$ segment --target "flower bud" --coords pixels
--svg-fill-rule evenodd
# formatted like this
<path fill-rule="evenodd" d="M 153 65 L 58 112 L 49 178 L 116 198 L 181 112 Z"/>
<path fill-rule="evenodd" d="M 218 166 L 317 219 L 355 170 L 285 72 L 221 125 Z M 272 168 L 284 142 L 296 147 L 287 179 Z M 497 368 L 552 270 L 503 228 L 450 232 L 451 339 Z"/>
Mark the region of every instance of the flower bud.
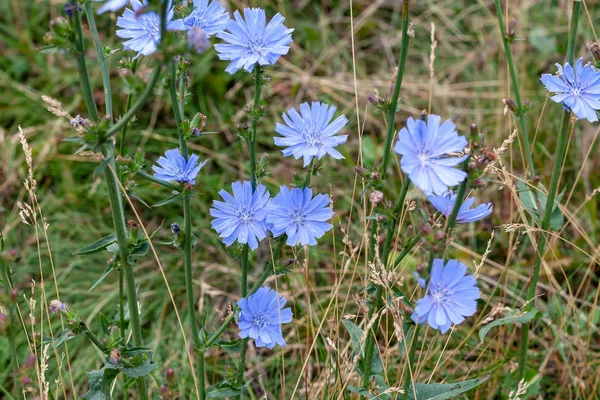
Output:
<path fill-rule="evenodd" d="M 165 372 L 166 379 L 169 383 L 173 383 L 175 380 L 175 372 L 173 368 L 167 368 L 167 370 Z"/>
<path fill-rule="evenodd" d="M 35 354 L 30 353 L 27 357 L 24 363 L 24 368 L 27 369 L 31 369 L 35 367 L 36 363 L 36 358 Z"/>
<path fill-rule="evenodd" d="M 518 32 L 517 25 L 517 20 L 513 18 L 509 21 L 507 36 L 507 38 L 509 42 L 513 42 L 516 37 Z"/>
<path fill-rule="evenodd" d="M 384 196 L 383 192 L 376 190 L 377 191 L 373 191 L 370 195 L 370 202 L 374 205 L 376 205 L 382 201 Z"/>
<path fill-rule="evenodd" d="M 596 62 L 600 62 L 600 46 L 598 42 L 588 41 L 586 44 L 587 48 L 592 54 Z"/>
<path fill-rule="evenodd" d="M 66 313 L 67 311 L 65 304 L 64 304 L 58 300 L 51 300 L 49 308 L 51 313 Z"/>
<path fill-rule="evenodd" d="M 203 53 L 210 48 L 211 44 L 207 35 L 205 31 L 198 27 L 193 27 L 188 33 L 188 48 L 199 54 Z"/>
<path fill-rule="evenodd" d="M 26 386 L 32 383 L 32 381 L 29 377 L 25 376 L 23 376 L 20 380 L 21 384 L 24 386 Z"/>
<path fill-rule="evenodd" d="M 74 2 L 67 2 L 64 7 L 64 11 L 65 15 L 70 18 L 71 17 L 79 10 L 81 10 L 78 5 Z"/>
<path fill-rule="evenodd" d="M 517 114 L 518 112 L 518 108 L 515 102 L 509 97 L 508 97 L 504 99 L 503 98 L 503 102 L 507 108 L 511 110 L 514 114 Z"/>
<path fill-rule="evenodd" d="M 375 106 L 379 106 L 380 104 L 380 99 L 377 95 L 373 94 L 368 94 L 367 97 L 368 101 L 373 105 Z"/>

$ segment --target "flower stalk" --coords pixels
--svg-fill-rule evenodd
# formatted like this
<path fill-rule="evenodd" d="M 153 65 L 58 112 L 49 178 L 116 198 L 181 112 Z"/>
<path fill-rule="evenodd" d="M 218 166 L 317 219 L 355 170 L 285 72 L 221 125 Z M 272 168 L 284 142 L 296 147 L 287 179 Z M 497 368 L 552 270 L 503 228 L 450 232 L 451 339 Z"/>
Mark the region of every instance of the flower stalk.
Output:
<path fill-rule="evenodd" d="M 192 240 L 192 232 L 191 209 L 190 200 L 189 196 L 185 196 L 182 201 L 184 213 L 184 241 L 183 245 L 186 294 L 186 300 L 188 304 L 188 318 L 192 336 L 194 347 L 197 357 L 198 374 L 199 378 L 198 383 L 199 399 L 205 399 L 205 370 L 203 344 L 199 332 L 196 318 L 195 303 L 196 305 L 193 288 L 193 280 L 191 256 Z M 184 118 L 184 103 L 178 99 L 185 99 L 185 70 L 181 74 L 181 80 L 179 86 L 179 93 L 177 93 L 177 73 L 175 64 L 172 60 L 169 64 L 169 91 L 177 127 L 181 154 L 187 162 L 189 153 L 186 139 L 182 130 L 182 122 Z"/>
<path fill-rule="evenodd" d="M 532 276 L 529 285 L 527 295 L 527 302 L 525 306 L 525 311 L 530 311 L 534 308 L 534 303 L 541 266 L 548 240 L 546 234 L 550 227 L 551 216 L 555 205 L 555 201 L 558 189 L 558 183 L 561 175 L 562 163 L 565 156 L 568 140 L 568 130 L 570 119 L 570 111 L 564 111 L 555 154 L 548 194 L 541 226 L 541 232 L 538 247 L 536 250 L 537 255 Z M 531 323 L 522 325 L 521 342 L 519 353 L 519 357 L 518 380 L 524 379 L 527 368 L 527 361 L 529 336 L 531 327 Z M 579 17 L 580 1 L 574 0 L 568 39 L 567 56 L 567 62 L 573 66 L 574 61 L 574 45 Z"/>
<path fill-rule="evenodd" d="M 516 107 L 515 114 L 517 115 L 519 123 L 525 155 L 528 165 L 530 178 L 534 179 L 536 175 L 535 170 L 525 117 L 525 110 L 522 103 L 518 78 L 517 73 L 510 48 L 510 41 L 505 28 L 505 24 L 500 3 L 500 0 L 495 0 L 495 4 L 499 27 L 503 43 L 504 51 L 509 70 L 510 78 L 516 103 Z"/>

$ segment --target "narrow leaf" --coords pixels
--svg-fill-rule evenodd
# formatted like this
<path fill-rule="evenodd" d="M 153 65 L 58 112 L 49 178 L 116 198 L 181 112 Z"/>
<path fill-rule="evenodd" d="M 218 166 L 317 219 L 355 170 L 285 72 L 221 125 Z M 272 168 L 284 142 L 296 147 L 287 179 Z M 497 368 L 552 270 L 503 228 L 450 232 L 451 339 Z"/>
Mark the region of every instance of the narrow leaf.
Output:
<path fill-rule="evenodd" d="M 91 254 L 102 251 L 117 240 L 116 234 L 114 232 L 82 248 L 73 253 L 75 255 L 80 255 Z"/>
<path fill-rule="evenodd" d="M 415 391 L 416 393 L 416 400 L 445 400 L 453 398 L 474 388 L 486 381 L 489 377 L 482 377 L 461 382 L 449 384 L 441 384 L 437 383 L 427 384 L 423 384 L 417 383 L 410 389 L 408 394 L 409 400 L 415 400 Z"/>
<path fill-rule="evenodd" d="M 495 327 L 498 326 L 513 324 L 518 323 L 524 324 L 529 323 L 537 316 L 538 312 L 537 310 L 533 310 L 525 313 L 516 312 L 503 318 L 498 319 L 491 322 L 483 327 L 479 332 L 479 339 L 483 342 L 485 337 L 490 330 Z"/>

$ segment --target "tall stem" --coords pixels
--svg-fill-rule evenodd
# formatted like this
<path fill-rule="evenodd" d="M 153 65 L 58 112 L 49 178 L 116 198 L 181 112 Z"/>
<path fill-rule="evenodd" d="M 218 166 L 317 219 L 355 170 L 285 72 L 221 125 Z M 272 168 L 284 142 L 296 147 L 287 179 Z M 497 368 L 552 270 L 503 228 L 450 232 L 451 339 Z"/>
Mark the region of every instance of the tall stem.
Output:
<path fill-rule="evenodd" d="M 504 20 L 500 3 L 500 0 L 495 0 L 496 12 L 500 31 L 503 42 L 504 50 L 506 59 L 509 69 L 510 77 L 516 104 L 518 109 L 516 114 L 518 118 L 525 154 L 529 169 L 531 180 L 536 176 L 525 118 L 525 114 L 521 98 L 518 78 L 512 55 L 510 48 L 510 43 L 506 33 Z"/>
<path fill-rule="evenodd" d="M 132 327 L 133 341 L 135 346 L 143 346 L 143 339 L 141 329 L 140 319 L 138 311 L 135 279 L 132 265 L 128 261 L 129 252 L 128 247 L 126 222 L 122 199 L 122 195 L 115 174 L 116 168 L 116 164 L 114 160 L 114 147 L 104 155 L 111 158 L 111 163 L 104 173 L 107 183 L 114 228 L 116 232 L 120 259 L 125 276 L 131 327 Z M 141 377 L 136 380 L 137 385 L 140 396 L 143 400 L 149 400 L 145 378 Z"/>
<path fill-rule="evenodd" d="M 550 220 L 555 204 L 555 200 L 558 189 L 558 183 L 561 175 L 562 163 L 565 155 L 568 139 L 568 130 L 570 118 L 570 111 L 565 111 L 563 114 L 552 171 L 550 185 L 541 226 L 541 231 L 533 273 L 529 284 L 528 291 L 527 303 L 525 307 L 526 311 L 531 311 L 534 305 L 534 301 L 542 263 L 547 243 L 546 233 L 550 227 Z M 567 54 L 567 62 L 573 66 L 574 61 L 574 46 L 579 17 L 580 0 L 574 0 L 568 39 Z M 528 344 L 531 324 L 525 324 L 522 328 L 521 343 L 519 353 L 519 363 L 518 376 L 519 380 L 524 379 L 527 367 Z"/>
<path fill-rule="evenodd" d="M 125 298 L 124 289 L 124 277 L 123 270 L 119 268 L 119 304 L 120 330 L 123 341 L 126 341 L 126 336 L 125 313 L 125 307 L 124 302 L 125 304 L 124 296 Z"/>
<path fill-rule="evenodd" d="M 394 88 L 391 99 L 390 107 L 387 118 L 387 129 L 381 173 L 381 179 L 385 180 L 386 175 L 391 156 L 391 147 L 393 138 L 395 134 L 395 126 L 394 122 L 398 103 L 400 90 L 404 73 L 408 50 L 408 47 L 410 38 L 408 34 L 409 18 L 409 6 L 410 0 L 404 0 L 403 5 L 402 46 L 400 52 L 398 62 L 398 68 Z"/>
<path fill-rule="evenodd" d="M 196 303 L 194 295 L 191 254 L 192 244 L 192 226 L 190 198 L 186 196 L 183 200 L 184 218 L 184 241 L 183 245 L 186 294 L 186 299 L 188 307 L 188 318 L 196 355 L 197 359 L 199 380 L 198 388 L 200 400 L 205 398 L 205 373 L 203 344 L 199 332 L 196 317 L 195 305 Z M 185 136 L 182 130 L 182 122 L 184 118 L 183 102 L 178 100 L 185 98 L 185 82 L 180 81 L 179 94 L 177 90 L 177 72 L 175 63 L 171 60 L 168 64 L 169 74 L 169 90 L 174 114 L 178 131 L 179 142 L 182 155 L 187 161 L 189 152 Z M 182 71 L 182 79 L 185 79 L 185 71 Z"/>
<path fill-rule="evenodd" d="M 398 223 L 404 203 L 410 182 L 407 176 L 402 186 L 397 200 L 394 207 L 394 218 L 389 224 L 386 233 L 386 237 L 382 254 L 381 259 L 382 264 L 387 268 L 387 263 L 391 249 L 391 245 L 392 241 L 395 236 L 395 229 Z M 376 338 L 375 330 L 379 323 L 379 317 L 376 318 L 372 326 L 373 332 L 368 333 L 365 345 L 365 352 L 363 360 L 363 388 L 368 386 L 371 373 L 372 362 L 375 350 Z M 368 320 L 370 322 L 377 311 L 382 307 L 383 301 L 383 287 L 377 284 L 374 303 L 369 307 Z M 395 265 L 400 262 L 398 260 Z"/>
<path fill-rule="evenodd" d="M 85 58 L 85 48 L 82 29 L 80 12 L 77 2 L 72 2 L 74 11 L 71 17 L 72 24 L 75 35 L 75 54 L 78 66 L 82 91 L 89 117 L 93 122 L 97 122 L 99 119 L 98 111 L 94 100 Z"/>
<path fill-rule="evenodd" d="M 398 400 L 408 400 L 411 387 L 411 371 L 414 371 L 414 361 L 416 352 L 417 344 L 418 333 L 420 325 L 415 323 L 414 331 L 412 336 L 408 355 L 407 360 L 407 364 L 405 368 L 403 382 L 403 391 L 400 396 Z"/>
<path fill-rule="evenodd" d="M 253 113 L 250 136 L 247 141 L 249 147 L 250 169 L 250 179 L 253 191 L 256 190 L 257 183 L 256 178 L 256 155 L 255 151 L 257 126 L 260 118 L 259 114 L 259 110 L 261 98 L 262 86 L 262 67 L 257 63 L 254 68 L 255 89 L 254 94 Z M 241 273 L 241 290 L 243 299 L 247 296 L 247 279 L 249 259 L 249 246 L 245 244 L 242 256 Z M 240 353 L 240 363 L 238 368 L 237 385 L 243 385 L 248 337 L 242 341 L 242 347 Z M 243 399 L 243 388 L 239 399 Z"/>
<path fill-rule="evenodd" d="M 112 125 L 113 119 L 113 114 L 112 97 L 109 72 L 107 66 L 106 60 L 96 25 L 93 10 L 90 2 L 85 2 L 85 11 L 88 22 L 100 65 L 103 82 L 103 87 L 105 102 L 106 115 L 109 116 L 110 122 Z"/>

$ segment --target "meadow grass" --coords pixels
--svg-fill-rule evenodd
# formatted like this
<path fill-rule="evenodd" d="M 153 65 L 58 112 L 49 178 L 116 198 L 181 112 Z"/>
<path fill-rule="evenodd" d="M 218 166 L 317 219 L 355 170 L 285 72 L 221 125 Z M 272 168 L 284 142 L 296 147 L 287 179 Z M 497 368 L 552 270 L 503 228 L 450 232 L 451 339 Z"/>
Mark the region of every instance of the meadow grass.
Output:
<path fill-rule="evenodd" d="M 504 19 L 517 18 L 520 39 L 511 46 L 523 99 L 530 103 L 526 118 L 537 177 L 530 181 L 517 119 L 501 101 L 513 94 L 493 0 L 425 1 L 411 3 L 412 38 L 401 90 L 400 112 L 396 114 L 396 131 L 409 116 L 418 117 L 423 110 L 452 119 L 462 134 L 477 123 L 488 149 L 505 147 L 478 198 L 494 203 L 494 213 L 484 221 L 457 228 L 445 254 L 476 270 L 482 294 L 477 314 L 445 335 L 424 327 L 410 378 L 419 382 L 454 382 L 486 376 L 489 380 L 463 396 L 470 399 L 516 399 L 518 354 L 522 328 L 518 323 L 493 328 L 482 341 L 477 333 L 488 323 L 526 307 L 528 284 L 536 258 L 540 229 L 520 195 L 523 186 L 536 191 L 536 180 L 548 188 L 559 130 L 563 111 L 548 99 L 538 77 L 565 60 L 571 1 L 503 1 Z M 267 280 L 269 286 L 286 296 L 294 311 L 294 322 L 283 329 L 288 346 L 268 352 L 248 345 L 246 377 L 252 378 L 247 395 L 253 398 L 352 398 L 347 386 L 361 386 L 350 338 L 341 321 L 352 320 L 364 328 L 368 323 L 365 286 L 373 277 L 367 259 L 370 206 L 355 165 L 369 166 L 383 157 L 386 127 L 384 115 L 366 100 L 369 93 L 388 94 L 400 47 L 400 1 L 273 1 L 252 2 L 272 15 L 278 11 L 286 16 L 286 25 L 295 29 L 291 52 L 267 72 L 272 81 L 262 89 L 266 113 L 257 129 L 257 158 L 268 152 L 272 173 L 262 180 L 270 189 L 291 181 L 301 162 L 282 157 L 271 139 L 282 112 L 304 101 L 317 100 L 333 103 L 350 119 L 348 143 L 339 147 L 345 160 L 324 159 L 320 176 L 313 177 L 312 188 L 332 195 L 335 204 L 334 229 L 315 247 L 284 248 L 291 273 Z M 88 290 L 106 269 L 106 254 L 84 257 L 71 255 L 78 249 L 112 232 L 108 193 L 101 179 L 92 177 L 99 160 L 74 153 L 78 146 L 62 140 L 74 134 L 68 120 L 51 114 L 43 95 L 58 100 L 70 115 L 86 114 L 74 58 L 38 52 L 51 19 L 62 14 L 63 1 L 0 1 L 0 227 L 8 249 L 17 249 L 17 256 L 11 259 L 18 309 L 27 330 L 58 336 L 64 327 L 44 311 L 50 300 L 58 297 L 76 311 L 92 331 L 100 332 L 99 314 L 118 312 L 119 280 L 114 272 L 92 291 Z M 569 126 L 567 152 L 561 168 L 559 191 L 564 224 L 549 235 L 534 307 L 542 314 L 531 327 L 526 378 L 530 386 L 520 398 L 565 399 L 600 399 L 600 313 L 598 309 L 600 257 L 598 125 L 581 121 Z M 189 144 L 190 151 L 210 160 L 198 176 L 196 188 L 202 193 L 191 204 L 194 233 L 199 240 L 192 255 L 193 285 L 204 327 L 209 334 L 219 327 L 240 294 L 240 268 L 210 227 L 209 208 L 219 190 L 246 176 L 246 144 L 237 137 L 236 124 L 245 121 L 244 107 L 252 102 L 254 82 L 249 74 L 228 75 L 213 49 L 196 57 L 190 67 L 186 115 L 206 114 L 208 134 Z M 147 383 L 156 394 L 164 383 L 183 398 L 197 398 L 190 351 L 191 336 L 184 319 L 187 308 L 182 252 L 160 242 L 171 242 L 170 222 L 184 223 L 181 204 L 151 209 L 130 197 L 127 216 L 150 233 L 157 231 L 151 251 L 135 268 L 144 337 L 158 366 Z M 36 368 L 26 369 L 23 364 L 31 350 L 25 335 L 17 335 L 16 357 L 20 367 L 12 367 L 8 337 L 0 335 L 0 390 L 8 397 L 16 377 L 20 395 L 31 399 L 48 385 L 50 398 L 75 398 L 88 390 L 86 371 L 102 367 L 101 353 L 78 338 L 59 348 L 36 347 Z M 177 147 L 178 141 L 166 80 L 160 80 L 152 101 L 145 104 L 127 135 L 126 152 L 144 149 L 148 166 L 167 148 Z M 391 311 L 379 321 L 376 351 L 384 364 L 386 380 L 397 385 L 406 370 L 406 346 L 399 344 L 398 322 Z M 136 79 L 118 71 L 122 50 L 108 57 L 117 116 L 124 113 L 128 93 L 143 86 L 151 70 L 147 60 L 140 62 Z M 595 29 L 600 21 L 599 4 L 583 0 L 574 56 L 590 57 L 584 43 L 597 39 Z M 237 359 L 224 348 L 211 348 L 206 355 L 207 383 L 234 377 Z M 418 265 L 427 262 L 428 248 L 418 245 L 387 280 L 402 283 L 416 296 L 418 287 L 411 275 Z M 248 279 L 252 286 L 275 250 L 275 241 L 255 251 Z M 114 17 L 96 18 L 103 41 L 118 50 L 121 42 L 114 34 Z M 154 184 L 139 180 L 135 191 L 150 205 L 166 197 Z M 88 61 L 95 102 L 103 109 L 102 79 L 98 64 Z M 401 187 L 399 159 L 393 152 L 387 184 L 390 189 Z M 406 200 L 423 203 L 423 193 L 411 187 Z M 18 126 L 31 151 L 31 166 L 27 162 Z M 236 340 L 238 330 L 229 326 L 221 339 Z M 18 203 L 31 205 L 31 213 L 20 218 Z M 87 35 L 88 60 L 97 60 L 92 43 Z M 418 226 L 418 210 L 402 217 Z M 229 1 L 228 9 L 242 8 L 247 2 Z M 29 190 L 22 182 L 33 178 L 37 185 Z M 135 386 L 127 381 L 129 396 L 135 398 Z M 114 398 L 124 397 L 119 380 Z"/>

